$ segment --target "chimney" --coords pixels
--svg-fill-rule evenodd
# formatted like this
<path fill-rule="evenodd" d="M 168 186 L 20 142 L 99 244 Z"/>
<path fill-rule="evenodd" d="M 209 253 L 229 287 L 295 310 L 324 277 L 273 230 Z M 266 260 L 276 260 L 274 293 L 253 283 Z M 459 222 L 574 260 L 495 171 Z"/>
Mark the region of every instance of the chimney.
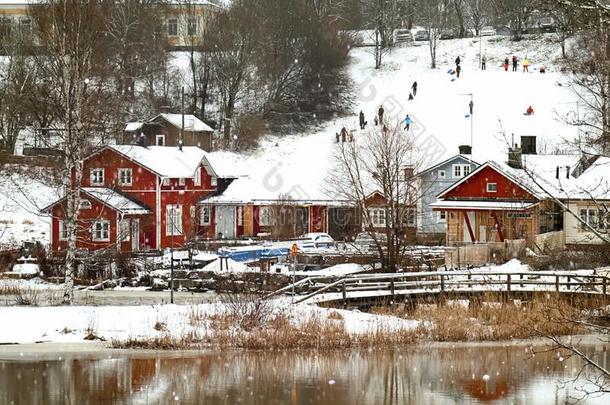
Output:
<path fill-rule="evenodd" d="M 160 112 L 163 113 L 170 113 L 171 110 L 171 106 L 167 105 L 165 105 L 160 107 Z"/>
<path fill-rule="evenodd" d="M 566 169 L 566 178 L 569 179 L 570 177 L 570 166 L 567 166 Z"/>
<path fill-rule="evenodd" d="M 515 144 L 515 146 L 511 148 L 508 148 L 508 165 L 514 169 L 523 169 L 523 161 L 521 158 L 522 153 L 520 148 L 519 145 Z"/>
<path fill-rule="evenodd" d="M 521 136 L 521 140 L 522 154 L 527 155 L 532 155 L 537 154 L 537 141 L 536 136 Z"/>
<path fill-rule="evenodd" d="M 142 131 L 140 134 L 137 142 L 138 146 L 145 147 L 147 147 L 147 140 L 145 135 Z"/>
<path fill-rule="evenodd" d="M 459 148 L 459 154 L 464 155 L 471 155 L 472 153 L 472 146 L 470 145 L 460 145 Z"/>
<path fill-rule="evenodd" d="M 405 167 L 404 172 L 405 180 L 409 180 L 413 178 L 414 174 L 414 170 L 413 166 L 409 165 Z"/>

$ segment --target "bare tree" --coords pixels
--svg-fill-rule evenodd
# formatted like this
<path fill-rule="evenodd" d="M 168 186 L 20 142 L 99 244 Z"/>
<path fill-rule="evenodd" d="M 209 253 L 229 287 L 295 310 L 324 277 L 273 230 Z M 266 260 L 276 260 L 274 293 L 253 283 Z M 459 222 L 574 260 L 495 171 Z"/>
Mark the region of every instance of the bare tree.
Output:
<path fill-rule="evenodd" d="M 495 0 L 494 5 L 495 5 L 497 14 L 503 16 L 504 18 L 508 18 L 512 34 L 514 40 L 520 40 L 526 28 L 528 19 L 536 7 L 537 3 L 533 0 Z"/>
<path fill-rule="evenodd" d="M 360 133 L 355 142 L 340 143 L 334 153 L 335 168 L 332 177 L 328 179 L 329 193 L 337 197 L 351 202 L 362 215 L 363 229 L 369 233 L 375 242 L 378 254 L 386 271 L 395 271 L 403 261 L 409 241 L 406 234 L 407 228 L 414 225 L 415 220 L 413 208 L 417 200 L 417 192 L 412 174 L 418 165 L 417 154 L 413 141 L 405 134 L 400 125 L 389 128 L 385 126 L 381 130 L 373 129 Z M 378 211 L 369 210 L 369 196 L 376 191 L 384 198 L 381 217 Z"/>
<path fill-rule="evenodd" d="M 440 40 L 443 34 L 447 29 L 451 11 L 451 5 L 449 0 L 420 0 L 419 5 L 419 17 L 423 25 L 429 33 L 429 48 L 431 60 L 431 67 L 432 69 L 436 68 L 436 58 L 437 48 L 440 43 Z"/>
<path fill-rule="evenodd" d="M 465 11 L 469 26 L 474 30 L 476 35 L 478 36 L 483 26 L 485 25 L 489 18 L 489 6 L 490 2 L 487 0 L 464 0 Z"/>
<path fill-rule="evenodd" d="M 384 56 L 389 52 L 393 46 L 393 40 L 394 30 L 400 26 L 400 18 L 397 0 L 375 0 L 371 1 L 364 1 L 362 4 L 367 28 L 373 30 L 374 40 L 374 48 L 375 68 L 379 69 L 382 64 Z"/>
<path fill-rule="evenodd" d="M 111 14 L 113 2 L 84 2 L 68 0 L 49 0 L 45 3 L 32 9 L 33 25 L 36 31 L 39 48 L 33 59 L 36 65 L 51 87 L 47 103 L 51 105 L 56 117 L 55 128 L 62 136 L 63 168 L 62 179 L 63 187 L 66 191 L 66 204 L 65 221 L 68 239 L 64 265 L 65 277 L 64 304 L 73 303 L 73 290 L 77 248 L 77 231 L 83 174 L 83 160 L 95 141 L 103 130 L 107 115 L 106 107 L 112 104 L 112 92 L 108 91 L 112 70 L 112 42 L 107 39 L 107 16 Z"/>
<path fill-rule="evenodd" d="M 223 111 L 222 124 L 224 128 L 225 143 L 231 140 L 231 121 L 233 120 L 237 102 L 247 89 L 253 78 L 254 70 L 253 61 L 258 39 L 254 28 L 258 27 L 259 21 L 257 21 L 251 8 L 247 6 L 247 0 L 236 0 L 227 11 L 219 13 L 208 25 L 206 35 L 210 49 L 210 63 L 214 77 L 222 98 Z"/>

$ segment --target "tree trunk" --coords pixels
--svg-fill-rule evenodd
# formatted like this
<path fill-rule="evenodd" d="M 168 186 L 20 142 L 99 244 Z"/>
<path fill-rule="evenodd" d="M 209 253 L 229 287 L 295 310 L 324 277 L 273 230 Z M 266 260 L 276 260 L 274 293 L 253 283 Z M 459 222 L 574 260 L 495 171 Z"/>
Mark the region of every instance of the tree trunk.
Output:
<path fill-rule="evenodd" d="M 232 121 L 235 108 L 235 95 L 230 93 L 225 110 L 224 125 L 224 135 L 225 141 L 229 142 L 231 139 L 231 121 Z"/>

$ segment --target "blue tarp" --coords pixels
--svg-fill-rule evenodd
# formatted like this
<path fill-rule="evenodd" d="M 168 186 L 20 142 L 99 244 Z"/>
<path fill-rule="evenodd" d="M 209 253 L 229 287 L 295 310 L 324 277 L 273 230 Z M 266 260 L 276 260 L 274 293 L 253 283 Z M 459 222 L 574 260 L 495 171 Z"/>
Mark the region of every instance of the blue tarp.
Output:
<path fill-rule="evenodd" d="M 284 257 L 289 254 L 289 247 L 275 247 L 271 246 L 267 247 L 263 246 L 250 246 L 252 247 L 228 248 L 220 248 L 218 251 L 218 255 L 222 257 L 227 257 L 236 262 L 253 262 L 262 259 L 266 259 Z"/>

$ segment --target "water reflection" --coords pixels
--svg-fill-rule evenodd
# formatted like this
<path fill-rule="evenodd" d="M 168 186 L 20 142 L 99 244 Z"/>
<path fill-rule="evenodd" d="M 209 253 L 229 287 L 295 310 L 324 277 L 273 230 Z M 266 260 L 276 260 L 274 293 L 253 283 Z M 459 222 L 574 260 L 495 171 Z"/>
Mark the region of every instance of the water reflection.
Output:
<path fill-rule="evenodd" d="M 559 404 L 577 393 L 573 388 L 559 388 L 557 382 L 568 379 L 578 371 L 580 363 L 575 359 L 558 358 L 556 353 L 537 354 L 532 359 L 524 346 L 496 347 L 476 346 L 422 348 L 397 351 L 381 351 L 318 353 L 265 353 L 261 352 L 239 353 L 177 354 L 143 354 L 113 351 L 111 355 L 77 355 L 51 359 L 47 358 L 0 360 L 0 404 L 7 404 L 254 404 L 325 404 L 338 405 L 371 404 L 470 404 L 474 403 L 511 404 Z M 610 364 L 610 356 L 603 346 L 590 346 L 585 349 L 603 364 Z M 586 403 L 609 403 L 610 397 L 590 400 Z"/>

